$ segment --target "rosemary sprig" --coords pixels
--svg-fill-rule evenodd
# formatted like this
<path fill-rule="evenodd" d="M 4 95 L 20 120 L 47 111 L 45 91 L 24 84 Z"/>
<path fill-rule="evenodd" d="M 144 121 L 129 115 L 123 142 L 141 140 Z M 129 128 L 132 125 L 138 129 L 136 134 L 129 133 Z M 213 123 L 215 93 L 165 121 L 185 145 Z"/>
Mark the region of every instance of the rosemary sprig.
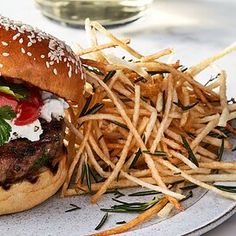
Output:
<path fill-rule="evenodd" d="M 184 201 L 192 197 L 193 197 L 193 192 L 192 191 L 188 191 L 190 192 L 185 196 L 186 197 L 181 200 L 182 201 Z"/>
<path fill-rule="evenodd" d="M 96 103 L 93 107 L 88 110 L 87 111 L 84 115 L 93 114 L 97 113 L 104 105 L 103 103 Z"/>
<path fill-rule="evenodd" d="M 211 131 L 208 135 L 215 138 L 222 139 L 226 138 L 226 136 L 216 133 L 215 133 Z"/>
<path fill-rule="evenodd" d="M 108 218 L 108 212 L 106 212 L 104 216 L 102 218 L 99 224 L 96 226 L 95 230 L 98 230 L 104 225 Z"/>
<path fill-rule="evenodd" d="M 184 190 L 191 190 L 198 187 L 198 186 L 194 184 L 190 184 L 190 185 L 185 186 L 180 189 Z"/>
<path fill-rule="evenodd" d="M 143 82 L 147 82 L 147 80 L 143 77 L 138 77 L 135 81 L 134 79 L 134 83 Z"/>
<path fill-rule="evenodd" d="M 221 160 L 224 152 L 224 139 L 222 139 L 222 142 L 218 152 L 218 160 Z"/>
<path fill-rule="evenodd" d="M 90 95 L 87 99 L 85 104 L 79 116 L 80 117 L 84 116 L 88 109 L 92 99 L 92 95 Z"/>
<path fill-rule="evenodd" d="M 125 221 L 120 221 L 118 222 L 115 223 L 119 225 L 121 224 L 125 224 L 127 222 Z"/>
<path fill-rule="evenodd" d="M 232 193 L 236 193 L 236 186 L 232 186 L 220 185 L 214 184 L 215 187 L 221 190 Z"/>
<path fill-rule="evenodd" d="M 97 75 L 104 75 L 98 68 L 90 66 L 83 64 L 82 66 L 87 70 L 90 72 L 91 72 Z"/>
<path fill-rule="evenodd" d="M 97 178 L 96 174 L 95 174 L 89 165 L 88 166 L 89 172 L 93 178 L 96 183 L 100 182 L 99 181 Z"/>
<path fill-rule="evenodd" d="M 142 153 L 141 149 L 139 148 L 135 155 L 135 156 L 130 166 L 130 168 L 134 168 L 136 163 L 138 160 Z"/>
<path fill-rule="evenodd" d="M 184 106 L 180 101 L 179 99 L 178 102 L 173 102 L 174 104 L 182 109 L 182 111 L 187 111 L 191 109 L 196 106 L 199 102 L 200 101 L 196 101 L 195 103 Z"/>
<path fill-rule="evenodd" d="M 223 134 L 227 137 L 229 137 L 229 136 L 231 133 L 227 128 L 218 126 L 215 128 L 217 129 L 223 133 L 225 133 Z"/>
<path fill-rule="evenodd" d="M 185 137 L 181 135 L 182 141 L 185 148 L 188 152 L 189 157 L 188 155 L 189 160 L 193 162 L 198 168 L 199 166 L 199 164 L 196 157 L 193 152 L 188 142 Z"/>
<path fill-rule="evenodd" d="M 151 152 L 148 150 L 144 150 L 141 152 L 154 156 L 163 157 L 167 157 L 167 153 L 163 151 L 159 151 Z"/>
<path fill-rule="evenodd" d="M 81 176 L 80 181 L 81 179 L 81 185 L 83 183 L 85 175 L 86 169 L 85 163 L 83 163 Z"/>
<path fill-rule="evenodd" d="M 113 190 L 107 190 L 105 193 L 105 194 L 109 194 L 113 193 L 116 199 L 121 197 L 124 196 L 125 196 L 125 194 L 121 192 L 117 189 Z"/>
<path fill-rule="evenodd" d="M 65 211 L 66 213 L 70 212 L 81 209 L 81 208 L 74 204 L 70 204 L 71 207 L 73 207 Z"/>
<path fill-rule="evenodd" d="M 139 196 L 154 195 L 161 193 L 154 190 L 149 190 L 147 191 L 141 191 L 130 194 L 127 196 Z"/>
<path fill-rule="evenodd" d="M 121 172 L 119 170 L 119 172 L 116 179 L 117 183 L 119 181 L 120 175 Z"/>
<path fill-rule="evenodd" d="M 125 84 L 124 86 L 126 89 L 132 93 L 134 92 L 134 87 L 128 84 Z"/>
<path fill-rule="evenodd" d="M 84 165 L 85 165 L 85 171 L 86 181 L 90 194 L 92 192 L 91 185 L 91 176 L 89 166 L 86 162 Z"/>
<path fill-rule="evenodd" d="M 109 121 L 112 123 L 118 125 L 118 126 L 127 130 L 129 130 L 128 126 L 122 123 L 115 121 Z"/>
<path fill-rule="evenodd" d="M 218 74 L 214 77 L 210 76 L 212 77 L 206 82 L 204 86 L 206 86 L 211 82 L 212 82 L 218 78 L 220 74 Z"/>
<path fill-rule="evenodd" d="M 163 103 L 162 106 L 162 110 L 164 113 L 166 104 L 165 95 L 165 91 L 163 91 L 162 98 Z"/>
<path fill-rule="evenodd" d="M 180 71 L 183 72 L 187 71 L 189 69 L 183 65 L 182 64 L 179 68 Z"/>
<path fill-rule="evenodd" d="M 130 203 L 118 200 L 113 198 L 113 200 L 122 204 L 114 205 L 109 209 L 104 208 L 100 209 L 101 211 L 110 212 L 118 213 L 133 212 L 142 212 L 150 208 L 156 204 L 158 201 L 159 203 L 159 198 L 155 198 L 152 200 L 148 202 L 134 202 Z"/>
<path fill-rule="evenodd" d="M 227 103 L 230 103 L 235 104 L 236 102 L 235 98 L 230 98 L 232 99 L 227 100 Z"/>
<path fill-rule="evenodd" d="M 104 76 L 103 82 L 106 83 L 115 75 L 116 71 L 114 70 L 110 71 L 109 71 L 105 77 Z"/>

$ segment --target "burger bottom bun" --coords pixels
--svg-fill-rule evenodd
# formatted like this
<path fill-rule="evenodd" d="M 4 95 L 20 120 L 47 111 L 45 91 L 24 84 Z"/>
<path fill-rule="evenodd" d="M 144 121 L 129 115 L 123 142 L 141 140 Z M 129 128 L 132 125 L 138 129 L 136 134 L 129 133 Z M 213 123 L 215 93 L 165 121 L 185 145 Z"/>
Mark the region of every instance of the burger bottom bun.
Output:
<path fill-rule="evenodd" d="M 5 190 L 0 187 L 0 215 L 8 214 L 13 213 L 20 212 L 32 208 L 37 205 L 43 202 L 53 195 L 57 192 L 64 182 L 66 177 L 67 172 L 66 159 L 66 155 L 63 155 L 63 157 L 59 163 L 57 172 L 54 176 L 50 170 L 41 173 L 36 183 L 33 184 L 29 182 L 25 181 L 11 185 L 10 190 Z"/>

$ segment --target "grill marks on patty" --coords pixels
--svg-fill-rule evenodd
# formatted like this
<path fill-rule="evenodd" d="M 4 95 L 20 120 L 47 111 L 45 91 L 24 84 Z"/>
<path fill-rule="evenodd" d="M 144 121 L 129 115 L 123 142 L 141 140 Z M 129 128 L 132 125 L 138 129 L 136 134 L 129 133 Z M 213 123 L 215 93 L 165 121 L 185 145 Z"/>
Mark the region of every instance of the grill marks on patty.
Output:
<path fill-rule="evenodd" d="M 41 165 L 49 164 L 55 166 L 64 150 L 63 142 L 65 125 L 63 120 L 59 121 L 53 119 L 52 122 L 48 123 L 44 120 L 40 119 L 41 124 L 43 129 L 43 133 L 40 137 L 39 141 L 32 142 L 27 139 L 23 138 L 13 140 L 6 144 L 0 147 L 0 185 L 4 185 L 15 182 L 24 178 L 35 175 L 38 171 Z"/>

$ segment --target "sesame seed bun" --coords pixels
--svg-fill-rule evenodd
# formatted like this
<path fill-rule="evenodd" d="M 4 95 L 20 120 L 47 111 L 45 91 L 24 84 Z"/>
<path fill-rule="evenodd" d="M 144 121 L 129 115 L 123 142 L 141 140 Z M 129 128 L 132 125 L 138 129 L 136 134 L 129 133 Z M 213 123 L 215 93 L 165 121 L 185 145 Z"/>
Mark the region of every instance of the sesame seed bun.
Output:
<path fill-rule="evenodd" d="M 72 51 L 65 43 L 52 36 L 30 26 L 10 20 L 7 18 L 0 16 L 0 75 L 8 77 L 20 79 L 36 86 L 43 90 L 52 92 L 63 98 L 77 102 L 83 101 L 84 82 L 80 59 Z"/>
<path fill-rule="evenodd" d="M 12 185 L 9 190 L 5 190 L 0 186 L 0 215 L 2 215 L 19 212 L 29 209 L 43 202 L 56 193 L 64 182 L 66 177 L 67 171 L 66 160 L 66 156 L 63 157 L 59 164 L 58 169 L 54 176 L 51 171 L 45 171 L 40 174 L 38 178 L 36 183 L 31 183 L 27 181 L 20 182 Z"/>
<path fill-rule="evenodd" d="M 19 79 L 35 86 L 42 90 L 51 92 L 59 96 L 71 101 L 77 102 L 78 107 L 82 106 L 84 101 L 83 97 L 85 80 L 83 78 L 83 74 L 80 60 L 65 43 L 39 30 L 18 22 L 12 21 L 7 18 L 0 16 L 0 75 L 11 78 Z M 0 186 L 0 215 L 8 214 L 23 211 L 31 208 L 41 203 L 56 193 L 64 182 L 67 174 L 66 156 L 65 154 L 58 164 L 59 167 L 55 175 L 49 170 L 44 171 L 39 175 L 36 183 L 31 183 L 26 180 L 12 184 L 8 190 L 4 189 Z"/>

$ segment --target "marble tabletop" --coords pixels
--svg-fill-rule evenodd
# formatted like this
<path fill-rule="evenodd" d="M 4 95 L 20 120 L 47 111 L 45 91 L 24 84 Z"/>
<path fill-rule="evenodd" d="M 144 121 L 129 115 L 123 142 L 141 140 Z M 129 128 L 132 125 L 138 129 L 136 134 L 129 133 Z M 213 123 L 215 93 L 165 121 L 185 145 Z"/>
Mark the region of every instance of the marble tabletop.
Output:
<path fill-rule="evenodd" d="M 116 35 L 127 38 L 128 37 L 132 39 L 132 45 L 145 54 L 151 53 L 165 47 L 171 47 L 175 48 L 177 56 L 182 61 L 184 65 L 189 66 L 210 55 L 222 49 L 236 40 L 236 19 L 235 21 L 236 4 L 236 0 L 157 0 L 146 16 L 140 20 L 129 25 L 112 30 Z M 43 17 L 35 7 L 33 0 L 8 0 L 6 1 L 1 1 L 0 14 L 25 22 L 42 29 L 54 35 L 70 44 L 78 41 L 84 46 L 88 45 L 85 39 L 85 35 L 84 30 L 66 27 Z M 236 75 L 236 54 L 227 57 L 227 58 L 216 63 L 221 67 L 227 69 L 228 76 L 228 96 L 235 97 Z M 231 236 L 236 235 L 236 214 L 234 216 L 213 230 L 205 234 L 207 236 L 222 236 L 220 235 Z"/>

